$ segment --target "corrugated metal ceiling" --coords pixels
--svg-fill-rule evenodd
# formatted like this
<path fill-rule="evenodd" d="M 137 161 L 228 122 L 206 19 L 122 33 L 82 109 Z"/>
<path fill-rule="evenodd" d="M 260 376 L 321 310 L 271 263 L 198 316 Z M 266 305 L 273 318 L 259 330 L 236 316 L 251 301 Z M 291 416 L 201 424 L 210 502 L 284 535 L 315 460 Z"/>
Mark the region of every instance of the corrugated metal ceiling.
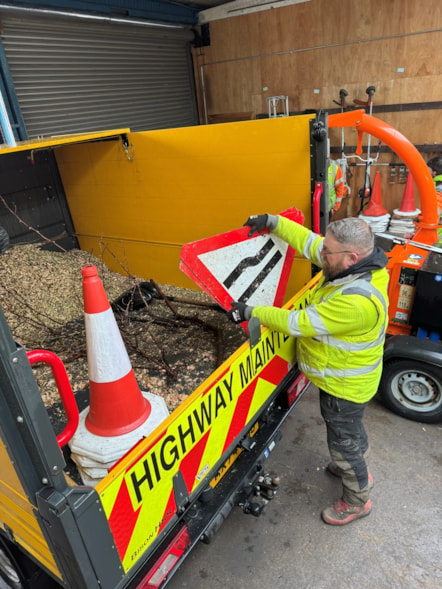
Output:
<path fill-rule="evenodd" d="M 180 0 L 176 3 L 196 8 L 199 10 L 204 10 L 210 8 L 216 7 L 230 2 L 233 0 Z"/>

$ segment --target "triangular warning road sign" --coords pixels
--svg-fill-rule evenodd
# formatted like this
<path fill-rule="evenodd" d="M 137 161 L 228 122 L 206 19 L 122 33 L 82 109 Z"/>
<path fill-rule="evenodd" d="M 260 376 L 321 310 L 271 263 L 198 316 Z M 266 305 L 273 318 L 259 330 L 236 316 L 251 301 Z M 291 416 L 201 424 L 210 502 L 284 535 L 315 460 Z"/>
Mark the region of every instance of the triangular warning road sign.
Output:
<path fill-rule="evenodd" d="M 249 227 L 242 227 L 232 231 L 184 245 L 181 251 L 180 269 L 206 292 L 221 306 L 226 310 L 230 310 L 232 301 L 243 301 L 253 306 L 260 305 L 270 305 L 281 306 L 282 304 L 295 252 L 285 241 L 267 231 L 262 234 L 248 238 Z M 303 225 L 305 215 L 294 207 L 279 214 Z"/>

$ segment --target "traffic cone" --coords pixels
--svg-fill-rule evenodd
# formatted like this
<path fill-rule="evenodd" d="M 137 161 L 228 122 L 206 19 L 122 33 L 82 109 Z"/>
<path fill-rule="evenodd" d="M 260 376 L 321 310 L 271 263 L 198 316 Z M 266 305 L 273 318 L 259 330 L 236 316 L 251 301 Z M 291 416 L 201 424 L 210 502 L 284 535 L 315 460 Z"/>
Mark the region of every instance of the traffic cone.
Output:
<path fill-rule="evenodd" d="M 144 437 L 148 435 L 170 414 L 163 398 L 149 392 L 142 392 L 138 386 L 124 343 L 96 267 L 89 264 L 82 269 L 88 368 L 90 391 L 90 405 L 80 413 L 80 423 L 73 437 L 69 443 L 72 459 L 76 464 L 84 484 L 94 485 L 105 476 L 113 465 Z"/>
<path fill-rule="evenodd" d="M 149 417 L 151 410 L 150 402 L 143 397 L 136 381 L 124 343 L 96 267 L 91 264 L 82 268 L 85 322 L 90 393 L 90 402 L 89 411 L 85 423 L 88 431 L 101 436 L 115 436 L 129 432 L 137 428 Z"/>
<path fill-rule="evenodd" d="M 414 194 L 414 181 L 411 173 L 409 171 L 408 175 L 401 204 L 399 209 L 394 209 L 394 214 L 399 216 L 414 217 L 420 214 L 420 209 L 417 209 L 415 205 Z"/>
<path fill-rule="evenodd" d="M 366 216 L 370 216 L 375 217 L 388 214 L 387 210 L 382 207 L 381 193 L 380 184 L 380 173 L 378 170 L 375 175 L 375 179 L 372 191 L 370 200 L 367 206 L 363 209 L 362 214 Z"/>

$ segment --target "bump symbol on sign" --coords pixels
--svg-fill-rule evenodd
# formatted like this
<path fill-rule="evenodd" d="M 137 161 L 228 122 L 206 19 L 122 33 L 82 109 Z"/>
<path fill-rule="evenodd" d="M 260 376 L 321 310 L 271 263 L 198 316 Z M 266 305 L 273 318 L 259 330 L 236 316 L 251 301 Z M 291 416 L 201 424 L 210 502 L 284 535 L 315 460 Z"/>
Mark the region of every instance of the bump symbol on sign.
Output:
<path fill-rule="evenodd" d="M 270 237 L 265 244 L 255 256 L 250 256 L 240 261 L 231 273 L 223 283 L 228 290 L 237 280 L 247 268 L 258 266 L 276 246 L 273 240 Z M 282 254 L 281 251 L 277 250 L 268 262 L 242 294 L 238 297 L 237 301 L 245 302 L 249 301 L 250 297 L 254 294 L 264 280 L 282 258 Z"/>
<path fill-rule="evenodd" d="M 274 304 L 274 298 L 287 256 L 290 264 L 292 250 L 288 246 L 283 240 L 267 233 L 266 235 L 259 235 L 238 243 L 226 246 L 200 255 L 199 260 L 231 297 L 231 300 L 246 302 L 252 305 Z"/>

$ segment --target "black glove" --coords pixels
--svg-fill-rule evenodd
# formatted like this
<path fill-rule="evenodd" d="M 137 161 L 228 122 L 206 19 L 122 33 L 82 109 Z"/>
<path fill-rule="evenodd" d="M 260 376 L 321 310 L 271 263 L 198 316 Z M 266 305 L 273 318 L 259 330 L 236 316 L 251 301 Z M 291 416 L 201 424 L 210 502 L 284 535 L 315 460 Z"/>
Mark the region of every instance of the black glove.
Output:
<path fill-rule="evenodd" d="M 249 217 L 243 226 L 250 226 L 250 230 L 247 236 L 252 237 L 255 232 L 260 233 L 267 228 L 268 214 L 264 214 L 262 215 L 254 215 Z"/>
<path fill-rule="evenodd" d="M 230 320 L 235 323 L 241 323 L 250 319 L 253 307 L 249 306 L 245 303 L 241 302 L 231 302 L 232 308 L 228 313 L 227 311 L 227 315 Z"/>

